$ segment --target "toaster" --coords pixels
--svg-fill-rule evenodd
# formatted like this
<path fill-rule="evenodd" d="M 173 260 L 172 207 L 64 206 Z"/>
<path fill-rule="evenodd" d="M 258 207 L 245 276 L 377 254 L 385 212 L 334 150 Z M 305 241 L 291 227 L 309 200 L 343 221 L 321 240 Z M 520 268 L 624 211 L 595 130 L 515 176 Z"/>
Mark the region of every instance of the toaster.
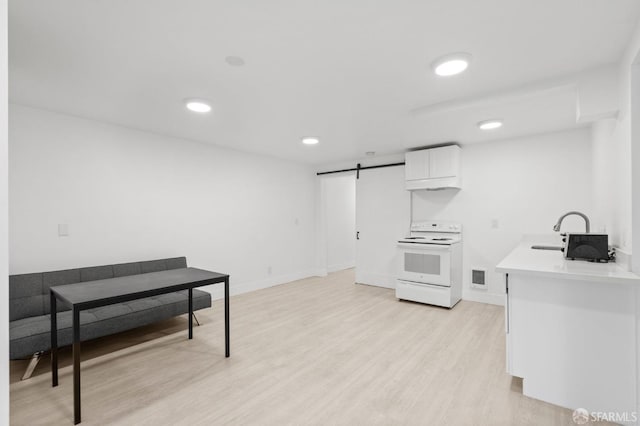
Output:
<path fill-rule="evenodd" d="M 576 233 L 567 233 L 563 241 L 565 242 L 564 253 L 564 257 L 571 260 L 577 259 L 598 262 L 609 262 L 609 257 L 608 234 Z"/>

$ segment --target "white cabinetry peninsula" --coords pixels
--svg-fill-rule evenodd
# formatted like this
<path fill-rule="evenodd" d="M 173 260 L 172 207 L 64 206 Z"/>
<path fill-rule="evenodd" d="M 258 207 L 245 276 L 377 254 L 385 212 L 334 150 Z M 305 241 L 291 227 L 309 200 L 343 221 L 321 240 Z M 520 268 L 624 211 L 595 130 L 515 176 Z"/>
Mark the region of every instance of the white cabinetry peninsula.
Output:
<path fill-rule="evenodd" d="M 571 409 L 584 408 L 591 412 L 632 413 L 636 411 L 637 348 L 636 343 L 637 299 L 640 286 L 640 278 L 611 263 L 607 264 L 565 260 L 560 251 L 533 250 L 530 243 L 524 242 L 508 255 L 497 267 L 497 271 L 505 274 L 507 290 L 505 313 L 507 360 L 507 373 L 523 379 L 523 394 L 528 396 Z M 617 418 L 621 424 L 637 424 L 635 419 Z"/>

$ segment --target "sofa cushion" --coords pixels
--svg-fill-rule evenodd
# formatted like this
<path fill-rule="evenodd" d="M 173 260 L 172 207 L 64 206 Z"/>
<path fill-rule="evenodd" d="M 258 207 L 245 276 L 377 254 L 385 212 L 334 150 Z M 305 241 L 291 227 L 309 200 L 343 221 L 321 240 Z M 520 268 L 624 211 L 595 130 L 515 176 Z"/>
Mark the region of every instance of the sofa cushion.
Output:
<path fill-rule="evenodd" d="M 39 316 L 44 314 L 44 295 L 35 295 L 37 296 L 32 296 L 10 299 L 10 321 L 13 321 L 34 316 Z"/>
<path fill-rule="evenodd" d="M 28 274 L 13 275 L 9 277 L 9 295 L 10 299 L 25 297 L 35 295 L 39 295 L 43 294 L 43 273 L 30 273 Z"/>
<path fill-rule="evenodd" d="M 113 267 L 114 277 L 120 277 L 125 276 L 136 275 L 141 273 L 140 266 L 139 262 L 131 262 L 133 263 L 114 264 Z"/>
<path fill-rule="evenodd" d="M 162 271 L 167 270 L 166 259 L 158 260 L 140 262 L 140 268 L 142 273 L 149 273 Z"/>
<path fill-rule="evenodd" d="M 188 313 L 187 291 L 160 295 L 128 302 L 101 307 L 80 312 L 81 334 L 81 340 L 83 341 L 127 330 L 183 314 Z M 10 359 L 17 359 L 27 357 L 36 352 L 50 350 L 50 314 L 20 319 L 10 323 Z M 58 312 L 58 346 L 65 346 L 72 343 L 72 320 L 70 311 Z M 193 289 L 193 310 L 197 310 L 211 307 L 211 298 L 210 294 L 201 290 Z"/>
<path fill-rule="evenodd" d="M 9 315 L 10 321 L 16 320 L 32 316 L 39 316 L 44 314 L 43 287 L 43 273 L 33 273 L 29 274 L 13 275 L 9 277 Z"/>
<path fill-rule="evenodd" d="M 187 268 L 187 266 L 186 257 L 179 257 L 177 258 L 172 258 L 166 259 L 166 266 L 168 270 L 175 269 Z"/>
<path fill-rule="evenodd" d="M 113 266 L 111 265 L 107 265 L 105 266 L 89 267 L 80 269 L 80 278 L 81 282 L 93 281 L 98 280 L 109 279 L 114 277 Z"/>
<path fill-rule="evenodd" d="M 80 269 L 67 269 L 69 270 L 64 270 L 48 272 L 43 272 L 43 289 L 44 293 L 48 294 L 49 288 L 53 286 L 70 284 L 77 283 L 81 282 L 80 275 Z"/>

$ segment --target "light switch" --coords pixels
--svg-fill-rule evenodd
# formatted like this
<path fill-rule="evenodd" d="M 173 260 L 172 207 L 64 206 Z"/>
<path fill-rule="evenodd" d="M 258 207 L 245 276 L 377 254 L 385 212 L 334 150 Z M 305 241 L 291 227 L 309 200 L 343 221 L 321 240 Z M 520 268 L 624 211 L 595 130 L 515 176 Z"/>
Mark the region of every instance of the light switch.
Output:
<path fill-rule="evenodd" d="M 494 229 L 498 229 L 499 227 L 499 223 L 498 219 L 492 219 L 491 222 L 491 227 Z"/>
<path fill-rule="evenodd" d="M 64 237 L 69 235 L 69 229 L 68 224 L 58 224 L 58 236 L 60 237 Z"/>

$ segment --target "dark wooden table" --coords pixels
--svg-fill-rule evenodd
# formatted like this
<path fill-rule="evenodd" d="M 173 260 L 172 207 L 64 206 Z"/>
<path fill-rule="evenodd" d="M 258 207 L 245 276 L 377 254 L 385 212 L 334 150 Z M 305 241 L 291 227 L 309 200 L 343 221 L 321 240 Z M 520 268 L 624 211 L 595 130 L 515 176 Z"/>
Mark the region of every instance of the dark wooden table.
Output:
<path fill-rule="evenodd" d="M 184 290 L 188 290 L 188 307 L 189 311 L 188 328 L 188 338 L 192 340 L 193 332 L 193 288 L 219 283 L 224 283 L 225 289 L 224 295 L 225 317 L 225 356 L 230 357 L 229 316 L 229 275 L 193 268 L 185 268 L 171 270 L 75 284 L 50 287 L 51 320 L 51 359 L 52 387 L 58 386 L 57 327 L 57 301 L 72 309 L 73 320 L 73 354 L 74 424 L 81 423 L 80 362 L 80 311 L 93 308 Z"/>

